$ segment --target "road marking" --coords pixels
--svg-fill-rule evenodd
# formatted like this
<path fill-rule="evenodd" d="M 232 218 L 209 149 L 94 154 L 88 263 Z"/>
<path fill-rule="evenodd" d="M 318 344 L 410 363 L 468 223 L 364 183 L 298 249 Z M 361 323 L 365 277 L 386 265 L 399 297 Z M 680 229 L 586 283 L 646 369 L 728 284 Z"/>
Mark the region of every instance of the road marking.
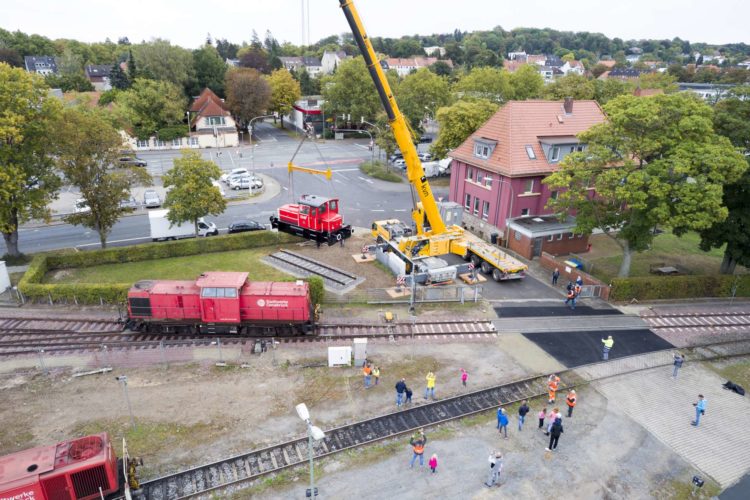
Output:
<path fill-rule="evenodd" d="M 344 182 L 338 179 L 334 179 L 334 183 L 335 182 L 342 184 L 346 184 Z"/>
<path fill-rule="evenodd" d="M 405 212 L 408 210 L 404 209 L 396 209 L 393 211 L 398 212 Z"/>
<path fill-rule="evenodd" d="M 385 210 L 383 209 L 371 209 L 371 212 L 385 212 Z"/>
<path fill-rule="evenodd" d="M 369 179 L 364 178 L 360 176 L 357 177 L 360 179 L 360 180 L 368 182 L 372 184 L 375 182 Z"/>

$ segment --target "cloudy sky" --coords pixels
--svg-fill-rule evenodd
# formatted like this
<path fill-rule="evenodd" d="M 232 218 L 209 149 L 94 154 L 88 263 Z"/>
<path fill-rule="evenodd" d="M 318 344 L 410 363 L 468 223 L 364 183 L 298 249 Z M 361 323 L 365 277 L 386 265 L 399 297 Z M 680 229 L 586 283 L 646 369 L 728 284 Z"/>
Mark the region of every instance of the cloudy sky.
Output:
<path fill-rule="evenodd" d="M 600 32 L 611 38 L 636 39 L 644 38 L 667 39 L 678 37 L 694 42 L 721 43 L 741 42 L 750 43 L 750 30 L 747 25 L 750 15 L 750 2 L 745 0 L 634 0 L 617 2 L 600 0 L 416 0 L 354 0 L 370 36 L 397 37 L 404 35 L 452 32 L 456 28 L 466 31 L 489 29 L 498 25 L 507 30 L 518 27 L 547 27 L 559 30 Z M 195 48 L 202 44 L 207 34 L 239 43 L 250 38 L 253 29 L 262 37 L 268 29 L 280 40 L 300 44 L 302 40 L 302 5 L 309 5 L 309 40 L 315 41 L 326 36 L 349 31 L 337 0 L 232 0 L 221 2 L 190 0 L 0 0 L 0 28 L 40 34 L 52 38 L 70 38 L 91 43 L 126 36 L 134 43 L 160 36 L 186 48 Z"/>

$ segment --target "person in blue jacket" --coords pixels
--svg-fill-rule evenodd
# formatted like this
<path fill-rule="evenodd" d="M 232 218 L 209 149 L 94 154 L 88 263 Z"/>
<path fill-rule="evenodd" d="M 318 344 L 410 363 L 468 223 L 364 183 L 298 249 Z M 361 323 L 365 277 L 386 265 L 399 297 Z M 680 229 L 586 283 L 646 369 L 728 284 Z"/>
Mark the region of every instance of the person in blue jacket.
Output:
<path fill-rule="evenodd" d="M 507 439 L 508 438 L 507 433 L 507 428 L 509 421 L 506 411 L 501 407 L 497 411 L 497 428 L 500 433 L 504 433 L 504 437 Z"/>
<path fill-rule="evenodd" d="M 694 405 L 696 412 L 696 417 L 692 424 L 694 426 L 699 426 L 701 416 L 705 414 L 706 404 L 707 404 L 706 400 L 702 394 L 698 394 L 698 401 L 692 404 Z"/>

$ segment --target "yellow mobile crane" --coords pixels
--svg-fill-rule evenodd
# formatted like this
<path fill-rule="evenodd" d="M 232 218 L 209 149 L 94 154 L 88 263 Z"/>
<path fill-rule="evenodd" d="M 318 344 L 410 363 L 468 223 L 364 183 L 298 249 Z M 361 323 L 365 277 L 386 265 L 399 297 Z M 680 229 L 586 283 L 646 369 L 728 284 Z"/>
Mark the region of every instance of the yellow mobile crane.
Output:
<path fill-rule="evenodd" d="M 446 226 L 443 220 L 418 156 L 408 124 L 400 110 L 354 5 L 353 0 L 339 0 L 343 11 L 374 83 L 397 143 L 403 155 L 406 165 L 406 174 L 412 188 L 412 196 L 416 192 L 415 207 L 412 211 L 412 218 L 416 227 L 416 235 L 404 235 L 403 225 L 397 220 L 374 221 L 372 228 L 373 234 L 380 241 L 394 244 L 407 264 L 407 272 L 411 271 L 411 259 L 419 257 L 436 256 L 452 253 L 471 261 L 486 274 L 491 274 L 496 281 L 523 278 L 528 266 L 456 225 Z"/>

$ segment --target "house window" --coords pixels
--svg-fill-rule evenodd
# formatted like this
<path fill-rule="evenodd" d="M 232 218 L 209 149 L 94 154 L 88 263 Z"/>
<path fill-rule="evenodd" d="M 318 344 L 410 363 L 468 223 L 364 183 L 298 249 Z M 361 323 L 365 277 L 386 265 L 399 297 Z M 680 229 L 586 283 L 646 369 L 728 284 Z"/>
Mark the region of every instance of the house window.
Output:
<path fill-rule="evenodd" d="M 554 234 L 553 236 L 552 234 L 547 237 L 547 241 L 550 242 L 554 241 Z"/>
<path fill-rule="evenodd" d="M 534 179 L 528 179 L 525 181 L 524 188 L 524 193 L 533 193 L 534 185 Z"/>
<path fill-rule="evenodd" d="M 476 182 L 481 185 L 483 181 L 484 175 L 482 171 L 481 170 L 477 170 L 477 173 Z"/>
<path fill-rule="evenodd" d="M 176 138 L 171 141 L 171 145 L 174 146 L 181 146 L 182 140 L 181 138 Z"/>
<path fill-rule="evenodd" d="M 536 156 L 532 146 L 530 145 L 526 145 L 525 148 L 529 159 L 536 159 Z"/>
<path fill-rule="evenodd" d="M 527 208 L 525 208 L 521 210 L 521 216 L 528 216 L 529 214 L 529 209 Z"/>
<path fill-rule="evenodd" d="M 521 233 L 518 231 L 514 231 L 514 236 L 515 240 L 520 241 L 521 239 Z"/>
<path fill-rule="evenodd" d="M 207 122 L 209 126 L 221 126 L 225 125 L 225 118 L 222 116 L 211 116 L 207 117 Z"/>
<path fill-rule="evenodd" d="M 471 207 L 471 196 L 470 194 L 466 194 L 465 197 L 465 209 L 468 211 L 470 211 Z"/>
<path fill-rule="evenodd" d="M 474 151 L 474 155 L 478 157 L 483 159 L 487 159 L 489 156 L 491 152 L 491 150 L 489 146 L 482 144 L 475 144 Z"/>
<path fill-rule="evenodd" d="M 557 200 L 558 196 L 558 191 L 551 191 L 550 196 L 550 200 Z"/>
<path fill-rule="evenodd" d="M 483 203 L 482 210 L 482 216 L 483 220 L 488 220 L 489 208 L 489 203 L 488 201 L 484 201 Z"/>
<path fill-rule="evenodd" d="M 551 149 L 550 156 L 550 161 L 553 162 L 557 162 L 559 159 L 559 149 L 561 149 L 557 146 L 553 146 Z"/>
<path fill-rule="evenodd" d="M 490 188 L 491 188 L 492 184 L 492 176 L 490 175 L 486 175 L 484 179 L 485 181 L 485 187 Z"/>
<path fill-rule="evenodd" d="M 557 238 L 558 240 L 562 240 L 563 238 L 563 233 L 559 233 Z"/>
<path fill-rule="evenodd" d="M 584 150 L 584 146 L 583 145 L 579 145 L 576 147 L 576 151 L 578 152 L 582 152 Z"/>
<path fill-rule="evenodd" d="M 165 142 L 161 140 L 155 140 L 155 147 L 163 147 L 165 146 Z"/>
<path fill-rule="evenodd" d="M 572 239 L 574 238 L 574 234 L 573 232 L 569 232 L 568 235 L 568 239 Z"/>
<path fill-rule="evenodd" d="M 475 197 L 474 200 L 474 209 L 473 213 L 475 216 L 479 214 L 480 203 L 480 199 L 477 197 Z"/>
<path fill-rule="evenodd" d="M 148 148 L 149 146 L 149 140 L 137 140 L 136 146 L 139 148 Z"/>
<path fill-rule="evenodd" d="M 189 145 L 192 146 L 198 146 L 199 144 L 198 137 L 191 136 L 189 139 Z"/>
<path fill-rule="evenodd" d="M 472 181 L 473 170 L 471 167 L 467 167 L 466 174 L 466 180 Z"/>

